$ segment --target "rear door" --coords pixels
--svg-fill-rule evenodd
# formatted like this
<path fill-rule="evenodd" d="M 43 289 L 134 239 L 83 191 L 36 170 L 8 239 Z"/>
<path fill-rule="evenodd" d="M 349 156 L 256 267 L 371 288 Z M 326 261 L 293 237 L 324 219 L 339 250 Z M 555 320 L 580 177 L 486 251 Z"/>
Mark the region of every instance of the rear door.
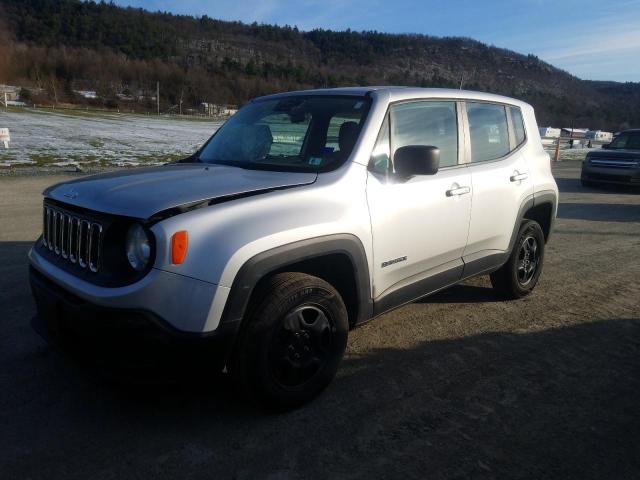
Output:
<path fill-rule="evenodd" d="M 381 131 L 370 163 L 367 186 L 367 196 L 372 226 L 374 261 L 373 281 L 374 299 L 405 286 L 416 285 L 427 277 L 444 273 L 445 279 L 461 275 L 462 255 L 466 243 L 471 209 L 471 177 L 466 166 L 460 163 L 460 139 L 458 133 L 458 105 L 452 101 L 416 101 L 392 105 Z M 417 175 L 410 178 L 401 178 L 394 173 L 393 159 L 396 149 L 408 145 L 426 145 L 439 147 L 441 154 L 440 170 L 434 175 Z"/>
<path fill-rule="evenodd" d="M 473 189 L 473 200 L 467 245 L 464 252 L 464 262 L 470 262 L 489 255 L 499 254 L 508 250 L 509 244 L 518 216 L 519 209 L 525 199 L 533 194 L 533 184 L 525 157 L 520 147 L 527 141 L 521 112 L 519 108 L 501 104 L 466 101 L 464 108 L 470 162 L 469 167 Z"/>

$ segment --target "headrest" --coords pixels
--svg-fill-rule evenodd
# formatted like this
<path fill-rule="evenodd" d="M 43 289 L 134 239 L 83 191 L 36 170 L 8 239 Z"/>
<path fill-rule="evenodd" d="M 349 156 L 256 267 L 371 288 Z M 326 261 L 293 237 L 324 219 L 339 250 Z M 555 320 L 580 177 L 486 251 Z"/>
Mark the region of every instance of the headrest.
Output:
<path fill-rule="evenodd" d="M 358 135 L 359 130 L 359 126 L 356 122 L 352 121 L 347 121 L 340 125 L 338 142 L 340 151 L 347 154 L 351 152 L 356 142 Z"/>

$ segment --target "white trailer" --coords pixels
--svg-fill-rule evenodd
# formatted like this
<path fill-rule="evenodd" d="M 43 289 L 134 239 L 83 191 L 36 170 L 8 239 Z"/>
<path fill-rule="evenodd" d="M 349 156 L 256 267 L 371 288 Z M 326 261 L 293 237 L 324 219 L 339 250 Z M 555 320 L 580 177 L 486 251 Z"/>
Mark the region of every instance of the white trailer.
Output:
<path fill-rule="evenodd" d="M 586 134 L 586 138 L 594 141 L 606 143 L 610 143 L 613 139 L 613 133 L 600 130 L 589 130 Z"/>
<path fill-rule="evenodd" d="M 540 127 L 539 129 L 540 137 L 545 138 L 559 138 L 561 134 L 561 129 L 557 128 L 549 127 Z"/>

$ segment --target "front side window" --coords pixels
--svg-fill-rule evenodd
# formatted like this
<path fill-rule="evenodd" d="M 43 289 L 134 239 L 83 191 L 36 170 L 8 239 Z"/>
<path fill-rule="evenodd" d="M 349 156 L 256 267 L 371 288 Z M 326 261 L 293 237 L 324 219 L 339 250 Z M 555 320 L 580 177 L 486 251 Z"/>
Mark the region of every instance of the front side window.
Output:
<path fill-rule="evenodd" d="M 494 160 L 498 159 L 508 154 L 510 150 L 508 126 L 505 107 L 501 105 L 484 103 L 480 103 L 466 102 L 466 108 L 470 133 L 471 163 Z"/>
<path fill-rule="evenodd" d="M 391 143 L 394 153 L 399 148 L 410 145 L 431 146 L 437 147 L 440 151 L 440 167 L 450 167 L 458 164 L 458 136 L 456 102 L 445 102 L 425 101 L 402 104 L 393 106 L 390 111 L 391 131 Z"/>
<path fill-rule="evenodd" d="M 640 150 L 640 132 L 634 132 L 632 133 L 623 133 L 614 138 L 614 140 L 609 144 L 608 149 L 619 149 Z"/>
<path fill-rule="evenodd" d="M 332 96 L 321 95 L 311 96 L 292 95 L 273 99 L 259 100 L 248 104 L 242 108 L 220 128 L 200 152 L 197 159 L 204 163 L 229 165 L 244 168 L 289 171 L 327 171 L 338 167 L 348 158 L 358 138 L 370 106 L 370 101 L 364 97 Z"/>

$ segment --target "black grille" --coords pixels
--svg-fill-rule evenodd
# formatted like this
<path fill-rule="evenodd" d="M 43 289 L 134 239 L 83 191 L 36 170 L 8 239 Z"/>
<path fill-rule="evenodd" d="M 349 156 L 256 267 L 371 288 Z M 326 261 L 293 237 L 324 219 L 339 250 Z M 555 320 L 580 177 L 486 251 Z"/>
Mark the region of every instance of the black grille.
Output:
<path fill-rule="evenodd" d="M 618 168 L 637 168 L 640 164 L 640 159 L 628 158 L 592 158 L 590 161 L 592 165 L 599 167 Z"/>
<path fill-rule="evenodd" d="M 73 212 L 69 212 L 45 203 L 43 211 L 43 246 L 56 255 L 82 269 L 87 269 L 94 273 L 98 273 L 101 267 L 102 260 L 103 228 L 102 224 Z"/>

